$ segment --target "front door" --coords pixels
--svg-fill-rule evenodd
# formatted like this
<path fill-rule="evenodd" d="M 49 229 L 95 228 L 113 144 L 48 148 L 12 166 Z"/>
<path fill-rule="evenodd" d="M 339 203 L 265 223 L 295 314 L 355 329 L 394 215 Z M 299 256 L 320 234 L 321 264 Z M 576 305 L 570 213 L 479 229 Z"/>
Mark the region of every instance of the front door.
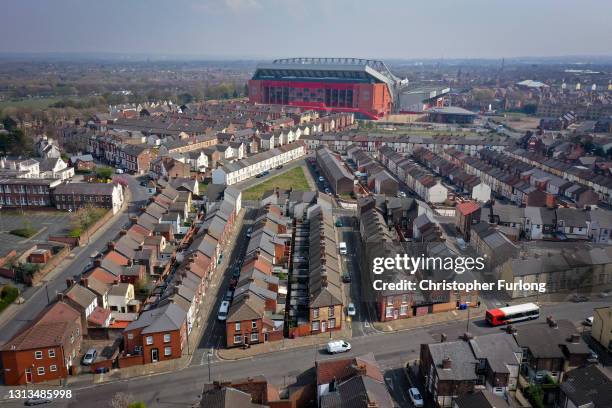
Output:
<path fill-rule="evenodd" d="M 158 362 L 159 358 L 159 351 L 157 348 L 153 348 L 151 351 L 151 358 L 152 362 Z"/>
<path fill-rule="evenodd" d="M 321 326 L 321 332 L 326 332 L 327 325 L 327 321 L 322 321 Z"/>
<path fill-rule="evenodd" d="M 31 368 L 27 368 L 25 371 L 26 383 L 31 383 L 32 381 L 32 370 Z"/>

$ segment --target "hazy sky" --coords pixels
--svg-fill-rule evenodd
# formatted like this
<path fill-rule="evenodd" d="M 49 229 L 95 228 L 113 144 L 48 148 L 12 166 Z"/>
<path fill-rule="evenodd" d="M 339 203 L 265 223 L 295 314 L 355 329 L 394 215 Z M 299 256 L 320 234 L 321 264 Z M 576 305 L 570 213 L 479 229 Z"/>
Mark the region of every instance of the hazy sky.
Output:
<path fill-rule="evenodd" d="M 2 17 L 0 25 L 0 52 L 83 52 L 140 53 L 161 55 L 188 54 L 210 57 L 265 58 L 296 56 L 349 56 L 411 59 L 416 58 L 508 57 L 523 56 L 598 55 L 612 55 L 612 0 L 272 0 L 2 0 Z"/>

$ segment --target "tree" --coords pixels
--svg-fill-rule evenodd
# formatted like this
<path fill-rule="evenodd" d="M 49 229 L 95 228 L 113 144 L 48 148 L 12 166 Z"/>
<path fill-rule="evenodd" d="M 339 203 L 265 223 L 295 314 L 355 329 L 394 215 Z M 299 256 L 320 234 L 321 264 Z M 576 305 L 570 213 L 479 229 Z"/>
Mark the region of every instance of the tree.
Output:
<path fill-rule="evenodd" d="M 182 105 L 188 104 L 192 102 L 193 102 L 194 98 L 190 93 L 183 93 L 178 95 L 178 103 Z"/>
<path fill-rule="evenodd" d="M 3 121 L 4 128 L 8 131 L 11 132 L 17 129 L 17 123 L 12 117 L 8 116 L 6 116 Z"/>
<path fill-rule="evenodd" d="M 96 176 L 100 179 L 110 179 L 112 176 L 112 169 L 109 167 L 96 167 Z"/>

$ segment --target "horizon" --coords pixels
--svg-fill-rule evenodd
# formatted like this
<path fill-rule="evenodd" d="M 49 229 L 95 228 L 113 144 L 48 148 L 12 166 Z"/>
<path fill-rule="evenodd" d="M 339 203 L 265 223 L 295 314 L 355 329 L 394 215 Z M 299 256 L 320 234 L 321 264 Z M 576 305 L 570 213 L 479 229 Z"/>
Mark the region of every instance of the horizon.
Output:
<path fill-rule="evenodd" d="M 360 58 L 424 60 L 557 58 L 561 56 L 611 57 L 612 53 L 607 39 L 612 38 L 612 27 L 605 17 L 612 14 L 612 3 L 592 0 L 579 2 L 546 0 L 538 1 L 518 0 L 511 3 L 501 3 L 475 0 L 463 5 L 451 0 L 422 4 L 407 4 L 400 0 L 389 0 L 380 4 L 317 0 L 179 0 L 169 3 L 159 0 L 122 2 L 117 0 L 84 4 L 73 0 L 33 0 L 5 5 L 6 15 L 12 16 L 0 25 L 0 53 L 105 54 L 166 56 L 173 58 L 186 55 L 209 59 L 231 59 L 264 60 L 298 55 L 327 57 L 343 55 Z"/>

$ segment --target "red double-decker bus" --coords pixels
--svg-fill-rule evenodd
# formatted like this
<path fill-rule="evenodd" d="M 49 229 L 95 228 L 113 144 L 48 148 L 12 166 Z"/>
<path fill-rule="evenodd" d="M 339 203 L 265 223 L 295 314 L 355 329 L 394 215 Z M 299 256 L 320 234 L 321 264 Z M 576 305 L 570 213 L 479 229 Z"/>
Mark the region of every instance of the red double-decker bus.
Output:
<path fill-rule="evenodd" d="M 533 303 L 528 303 L 524 304 L 520 304 L 486 311 L 486 321 L 493 326 L 503 325 L 526 320 L 537 319 L 539 318 L 539 306 Z"/>

